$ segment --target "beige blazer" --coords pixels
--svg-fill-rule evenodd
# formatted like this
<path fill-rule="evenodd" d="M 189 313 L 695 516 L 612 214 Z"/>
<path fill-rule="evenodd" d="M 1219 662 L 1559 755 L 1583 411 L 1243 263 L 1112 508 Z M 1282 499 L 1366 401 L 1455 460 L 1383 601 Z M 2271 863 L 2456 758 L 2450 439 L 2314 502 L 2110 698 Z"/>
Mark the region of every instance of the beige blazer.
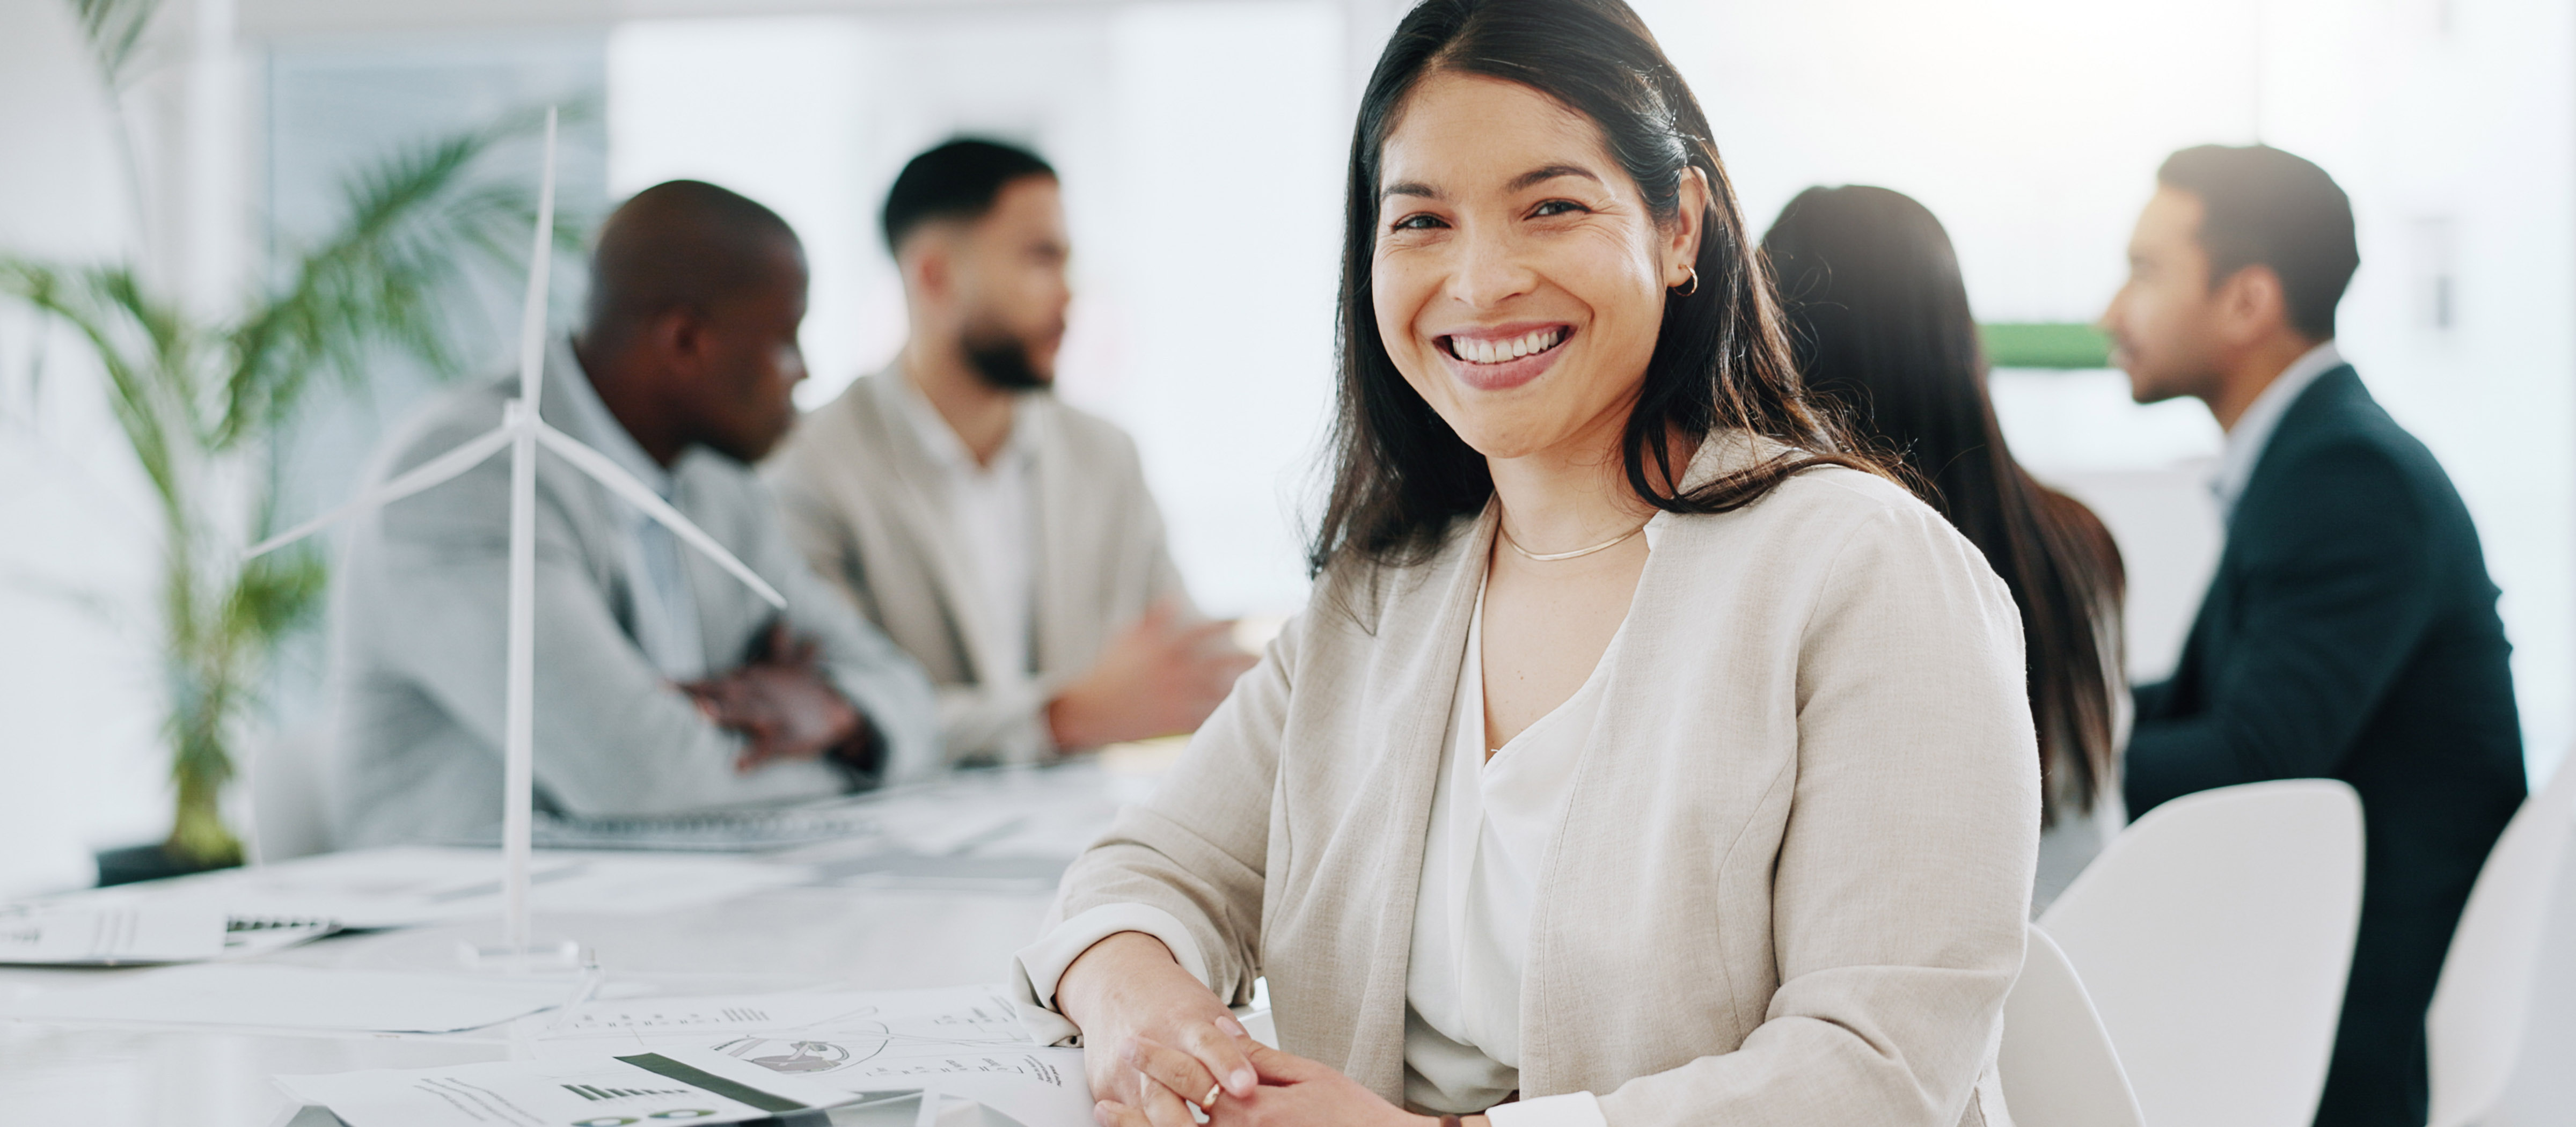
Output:
<path fill-rule="evenodd" d="M 811 566 L 925 668 L 937 688 L 942 731 L 951 760 L 1030 760 L 1054 746 L 1042 710 L 1065 683 L 1087 672 L 1109 641 L 1159 599 L 1174 599 L 1194 616 L 1167 547 L 1162 518 L 1148 490 L 1133 441 L 1112 424 L 1040 393 L 1021 397 L 1014 422 L 1034 444 L 1038 562 L 1033 600 L 1035 680 L 1002 676 L 986 646 L 964 544 L 947 512 L 941 469 L 900 407 L 901 371 L 892 369 L 856 381 L 835 400 L 807 414 L 765 469 L 793 539 Z"/>
<path fill-rule="evenodd" d="M 1564 817 L 1544 860 L 1522 993 L 1523 1094 L 1593 1091 L 1611 1124 L 1972 1125 L 2008 1122 L 1993 1074 L 2002 1005 L 2020 965 L 2039 814 L 2036 756 L 2015 604 L 1974 547 L 1899 486 L 1849 469 L 1803 471 L 1756 505 L 1724 515 L 1661 515 Z M 1466 636 L 1496 524 L 1491 510 L 1456 523 L 1435 559 L 1391 574 L 1331 576 L 1199 733 L 1149 803 L 1129 808 L 1065 875 L 1056 918 L 1125 902 L 1162 908 L 1190 929 L 1218 994 L 1241 1003 L 1264 974 L 1283 1048 L 1329 1063 L 1391 1100 L 1401 1097 L 1409 941 L 1429 813 Z M 1030 995 L 1041 1037 L 1073 1031 Z M 1724 458 L 1712 442 L 1692 470 L 1703 481 Z"/>

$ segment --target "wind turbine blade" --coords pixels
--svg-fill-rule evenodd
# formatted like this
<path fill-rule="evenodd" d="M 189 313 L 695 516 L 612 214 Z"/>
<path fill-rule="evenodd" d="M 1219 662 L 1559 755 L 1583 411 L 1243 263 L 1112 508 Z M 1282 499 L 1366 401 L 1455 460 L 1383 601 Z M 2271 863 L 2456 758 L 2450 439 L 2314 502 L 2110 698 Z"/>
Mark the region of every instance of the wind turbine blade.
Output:
<path fill-rule="evenodd" d="M 243 558 L 254 558 L 306 537 L 340 521 L 444 483 L 484 461 L 507 445 L 511 437 L 507 424 L 479 436 L 454 449 L 368 491 L 325 514 L 251 547 Z"/>
<path fill-rule="evenodd" d="M 548 107 L 546 121 L 543 164 L 536 225 L 523 310 L 519 362 L 520 396 L 533 414 L 541 404 L 542 366 L 547 323 L 546 314 L 552 248 L 556 187 L 556 148 L 558 113 L 555 107 Z"/>
<path fill-rule="evenodd" d="M 787 605 L 781 594 L 714 539 L 650 489 L 607 458 L 560 431 L 540 421 L 535 426 L 539 441 L 671 531 L 685 542 L 735 576 L 773 606 L 783 610 Z"/>

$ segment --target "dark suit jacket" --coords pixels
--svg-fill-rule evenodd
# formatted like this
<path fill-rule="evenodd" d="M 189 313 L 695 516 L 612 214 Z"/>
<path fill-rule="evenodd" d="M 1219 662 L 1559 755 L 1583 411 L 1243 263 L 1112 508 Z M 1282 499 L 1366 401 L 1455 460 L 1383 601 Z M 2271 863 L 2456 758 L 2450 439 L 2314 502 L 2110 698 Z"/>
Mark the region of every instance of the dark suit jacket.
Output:
<path fill-rule="evenodd" d="M 2339 778 L 2357 789 L 2366 813 L 2365 884 L 2361 931 L 2326 1111 L 2372 1067 L 2422 1075 L 2422 1014 L 2463 901 L 2490 847 L 2526 792 L 2521 741 L 2497 599 L 2469 513 L 2433 456 L 2375 403 L 2349 365 L 2324 373 L 2284 411 L 2231 517 L 2222 558 L 2172 679 L 2137 691 L 2137 721 L 2126 755 L 2126 798 L 2134 815 L 2182 794 L 2248 782 L 2303 777 Z M 2416 1103 L 2413 1124 L 2423 1122 L 2419 1081 L 2368 1099 Z"/>

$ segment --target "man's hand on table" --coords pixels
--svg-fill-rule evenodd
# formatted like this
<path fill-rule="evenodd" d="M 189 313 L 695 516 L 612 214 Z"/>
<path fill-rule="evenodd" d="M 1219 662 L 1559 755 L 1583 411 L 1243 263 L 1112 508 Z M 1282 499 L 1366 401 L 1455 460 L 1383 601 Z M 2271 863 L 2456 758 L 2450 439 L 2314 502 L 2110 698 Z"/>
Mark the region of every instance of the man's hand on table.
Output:
<path fill-rule="evenodd" d="M 1112 640 L 1092 668 L 1049 703 L 1045 715 L 1057 747 L 1075 749 L 1186 732 L 1197 728 L 1257 661 L 1231 644 L 1232 621 L 1184 622 L 1173 604 L 1166 602 L 1151 607 L 1142 618 Z"/>
<path fill-rule="evenodd" d="M 817 646 L 810 640 L 794 638 L 783 621 L 773 624 L 760 654 L 752 661 L 724 676 L 680 685 L 712 723 L 748 737 L 735 768 L 746 773 L 775 760 L 815 759 L 837 750 L 853 749 L 869 737 L 863 714 L 834 686 L 819 662 Z"/>

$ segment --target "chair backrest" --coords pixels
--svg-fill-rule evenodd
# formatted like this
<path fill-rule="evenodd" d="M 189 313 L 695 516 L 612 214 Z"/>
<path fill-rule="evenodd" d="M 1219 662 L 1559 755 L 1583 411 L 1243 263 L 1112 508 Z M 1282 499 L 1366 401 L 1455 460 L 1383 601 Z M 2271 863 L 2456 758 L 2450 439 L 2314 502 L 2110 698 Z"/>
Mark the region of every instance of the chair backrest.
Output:
<path fill-rule="evenodd" d="M 2547 787 L 2526 801 L 2497 840 L 2471 892 L 2449 949 L 2427 1018 L 2431 1097 L 2430 1127 L 2465 1127 L 2482 1119 L 2503 1096 L 2520 1055 L 2544 927 L 2576 809 L 2576 773 L 2563 763 Z"/>
<path fill-rule="evenodd" d="M 2045 930 L 2033 924 L 2027 930 L 2025 964 L 2007 999 L 1998 1068 L 2008 1110 L 2016 1127 L 2143 1127 L 2143 1117 L 2112 1043 L 2072 963 Z"/>
<path fill-rule="evenodd" d="M 2560 957 L 2542 957 L 2534 969 L 2529 1017 L 2522 1034 L 2520 1061 L 2496 1105 L 2478 1118 L 2479 1127 L 2567 1127 L 2569 1108 L 2576 1108 L 2576 1069 L 2567 1066 L 2576 1059 L 2576 960 Z M 2563 859 L 2542 930 L 2541 951 L 2554 955 L 2576 950 L 2576 859 Z"/>
<path fill-rule="evenodd" d="M 2291 780 L 2217 789 L 2169 801 L 2130 825 L 2074 882 L 2040 920 L 2081 975 L 2149 1124 L 2155 1127 L 2306 1127 L 2314 1115 L 2335 1034 L 2358 920 L 2363 858 L 2361 808 L 2351 788 L 2332 780 Z"/>

